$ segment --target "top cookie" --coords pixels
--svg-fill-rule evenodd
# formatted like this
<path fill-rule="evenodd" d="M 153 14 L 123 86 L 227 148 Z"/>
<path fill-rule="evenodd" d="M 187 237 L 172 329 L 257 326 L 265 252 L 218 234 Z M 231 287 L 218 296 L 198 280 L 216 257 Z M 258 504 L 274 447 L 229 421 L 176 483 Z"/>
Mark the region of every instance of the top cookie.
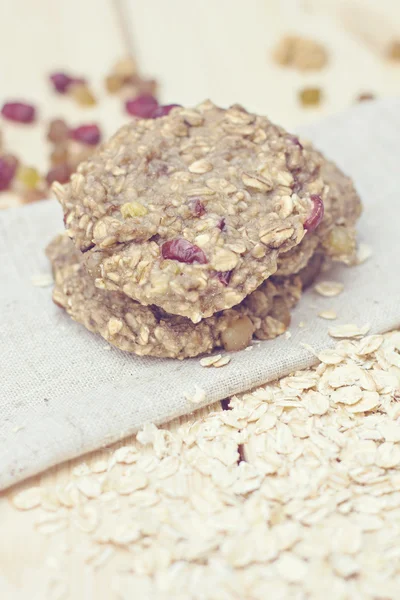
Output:
<path fill-rule="evenodd" d="M 121 291 L 145 305 L 154 304 L 170 313 L 189 317 L 194 322 L 237 304 L 276 271 L 279 255 L 291 251 L 320 223 L 323 215 L 323 197 L 327 192 L 327 186 L 320 173 L 324 158 L 311 148 L 303 147 L 297 138 L 271 123 L 267 118 L 250 114 L 238 105 L 223 111 L 207 101 L 194 109 L 174 108 L 169 115 L 159 119 L 136 120 L 119 130 L 116 135 L 86 162 L 82 163 L 68 186 L 56 186 L 54 190 L 64 209 L 66 226 L 77 247 L 83 251 L 91 250 L 88 267 L 95 277 L 97 287 Z"/>

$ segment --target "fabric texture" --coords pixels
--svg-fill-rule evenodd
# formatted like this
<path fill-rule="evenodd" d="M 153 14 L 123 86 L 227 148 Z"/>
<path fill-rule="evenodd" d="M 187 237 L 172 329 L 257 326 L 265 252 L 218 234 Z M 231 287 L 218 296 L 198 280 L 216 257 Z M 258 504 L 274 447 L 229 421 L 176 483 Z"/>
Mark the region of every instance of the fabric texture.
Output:
<path fill-rule="evenodd" d="M 146 422 L 162 423 L 206 405 L 313 364 L 315 357 L 303 344 L 309 344 L 316 350 L 334 345 L 327 331 L 334 323 L 317 317 L 320 310 L 333 309 L 339 315 L 334 324 L 355 323 L 360 326 L 371 323 L 371 332 L 383 332 L 400 326 L 400 174 L 399 163 L 400 99 L 388 99 L 383 101 L 366 103 L 301 131 L 353 178 L 364 203 L 364 213 L 359 224 L 360 240 L 371 246 L 373 254 L 364 264 L 351 268 L 339 265 L 321 278 L 344 282 L 344 293 L 334 298 L 322 298 L 311 289 L 306 292 L 293 314 L 290 339 L 283 337 L 253 345 L 252 350 L 232 354 L 231 362 L 223 368 L 203 368 L 197 358 L 183 361 L 137 357 L 112 348 L 99 336 L 94 336 L 72 320 L 51 301 L 51 287 L 34 287 L 30 278 L 50 270 L 43 250 L 53 236 L 62 230 L 62 211 L 54 200 L 1 212 L 0 217 L 0 490 L 53 465 L 110 443 L 135 432 Z M 205 391 L 206 399 L 197 406 L 187 400 L 185 394 L 193 395 L 197 386 Z"/>

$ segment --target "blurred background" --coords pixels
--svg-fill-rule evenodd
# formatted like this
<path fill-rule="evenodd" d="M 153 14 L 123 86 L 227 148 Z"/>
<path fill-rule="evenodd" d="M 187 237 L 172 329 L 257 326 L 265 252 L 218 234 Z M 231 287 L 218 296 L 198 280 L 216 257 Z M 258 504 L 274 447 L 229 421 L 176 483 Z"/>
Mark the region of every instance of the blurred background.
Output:
<path fill-rule="evenodd" d="M 223 106 L 239 102 L 250 110 L 266 114 L 273 120 L 290 129 L 374 98 L 400 94 L 400 1 L 394 0 L 201 0 L 0 0 L 0 21 L 2 25 L 2 52 L 0 56 L 0 103 L 2 107 L 0 162 L 0 208 L 37 201 L 48 196 L 51 181 L 66 181 L 77 165 L 122 124 L 136 116 L 144 116 L 154 98 L 162 104 L 177 103 L 192 106 L 207 97 Z"/>

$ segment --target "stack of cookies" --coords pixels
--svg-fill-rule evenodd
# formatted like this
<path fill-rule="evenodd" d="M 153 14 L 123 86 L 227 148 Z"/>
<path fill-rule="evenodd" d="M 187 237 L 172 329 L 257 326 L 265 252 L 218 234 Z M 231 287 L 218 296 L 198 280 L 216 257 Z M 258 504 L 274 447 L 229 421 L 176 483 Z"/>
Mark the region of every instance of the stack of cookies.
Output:
<path fill-rule="evenodd" d="M 54 191 L 63 209 L 67 235 L 59 236 L 47 248 L 55 276 L 54 301 L 68 312 L 72 318 L 120 349 L 138 354 L 182 359 L 222 348 L 231 351 L 244 349 L 254 339 L 267 340 L 282 334 L 290 324 L 290 311 L 300 298 L 302 289 L 312 282 L 326 258 L 351 264 L 355 254 L 355 224 L 361 212 L 361 203 L 350 179 L 311 146 L 262 117 L 250 113 L 236 105 L 224 110 L 207 101 L 193 109 L 170 106 L 159 119 L 136 119 L 121 129 L 80 166 L 67 185 L 54 184 Z"/>

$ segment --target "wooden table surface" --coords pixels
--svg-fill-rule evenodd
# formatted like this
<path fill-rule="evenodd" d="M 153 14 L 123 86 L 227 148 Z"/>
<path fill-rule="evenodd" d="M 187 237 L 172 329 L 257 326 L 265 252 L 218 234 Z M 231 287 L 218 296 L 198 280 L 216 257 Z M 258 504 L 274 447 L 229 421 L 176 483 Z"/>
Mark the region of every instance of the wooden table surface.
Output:
<path fill-rule="evenodd" d="M 400 66 L 386 62 L 372 46 L 363 43 L 357 33 L 346 32 L 333 14 L 336 2 L 279 2 L 263 0 L 204 0 L 200 4 L 183 0 L 127 0 L 113 3 L 109 0 L 15 0 L 0 3 L 0 22 L 2 26 L 2 51 L 0 55 L 0 88 L 4 98 L 26 98 L 38 103 L 43 122 L 51 116 L 63 116 L 70 120 L 83 121 L 82 112 L 50 92 L 45 75 L 53 70 L 66 68 L 90 77 L 100 91 L 103 77 L 115 61 L 133 49 L 144 72 L 161 80 L 161 100 L 191 105 L 207 97 L 223 105 L 238 101 L 251 109 L 269 114 L 271 118 L 290 128 L 328 115 L 351 105 L 359 92 L 370 91 L 382 96 L 400 93 Z M 34 486 L 50 487 L 70 479 L 72 470 L 82 461 L 74 461 L 56 468 L 0 495 L 0 597 L 5 600 L 57 598 L 109 600 L 108 581 L 111 567 L 90 570 L 83 560 L 79 549 L 83 535 L 71 531 L 67 542 L 72 550 L 63 564 L 64 573 L 72 584 L 66 595 L 56 577 L 61 554 L 52 537 L 45 537 L 35 529 L 33 512 L 16 510 L 9 500 L 20 490 Z M 325 70 L 304 75 L 277 67 L 271 60 L 271 49 L 282 34 L 293 31 L 308 34 L 324 42 L 330 51 L 330 64 Z M 43 142 L 43 127 L 26 128 L 6 123 L 3 131 L 7 148 L 13 150 L 27 162 L 41 167 L 45 165 L 45 148 Z M 85 120 L 100 120 L 108 135 L 126 119 L 119 102 L 102 94 L 100 106 L 85 111 Z M 318 85 L 324 89 L 324 100 L 320 108 L 307 110 L 298 105 L 297 90 L 304 85 Z M 389 23 L 400 22 L 400 5 L 394 1 L 384 4 Z M 110 455 L 116 448 L 98 451 L 85 460 L 89 465 Z M 221 408 L 217 405 L 179 421 L 195 423 L 205 414 Z M 0 205 L 13 200 L 4 195 Z M 134 438 L 124 444 L 136 444 Z"/>

